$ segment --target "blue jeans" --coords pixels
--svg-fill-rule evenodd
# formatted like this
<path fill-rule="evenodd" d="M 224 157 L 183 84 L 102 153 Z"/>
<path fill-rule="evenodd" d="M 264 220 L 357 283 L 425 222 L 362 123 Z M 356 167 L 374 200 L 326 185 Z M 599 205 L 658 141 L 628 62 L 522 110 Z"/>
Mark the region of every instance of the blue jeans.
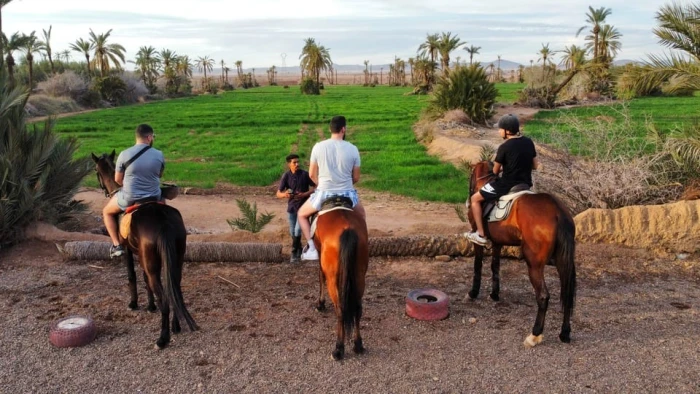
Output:
<path fill-rule="evenodd" d="M 297 213 L 289 213 L 288 211 L 289 230 L 292 237 L 297 236 L 301 236 L 301 230 L 297 217 Z"/>

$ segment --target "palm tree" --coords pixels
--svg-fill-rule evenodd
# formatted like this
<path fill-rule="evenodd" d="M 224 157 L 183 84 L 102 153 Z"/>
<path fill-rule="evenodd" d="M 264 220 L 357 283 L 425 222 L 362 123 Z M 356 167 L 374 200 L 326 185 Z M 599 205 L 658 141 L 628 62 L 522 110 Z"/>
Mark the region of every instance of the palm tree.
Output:
<path fill-rule="evenodd" d="M 560 52 L 564 54 L 560 64 L 564 65 L 568 73 L 564 80 L 552 90 L 551 94 L 555 96 L 570 82 L 577 73 L 585 70 L 588 63 L 585 57 L 586 51 L 584 48 L 578 47 L 576 45 L 572 45 Z"/>
<path fill-rule="evenodd" d="M 15 61 L 13 56 L 13 52 L 20 49 L 24 47 L 27 40 L 29 37 L 16 31 L 9 39 L 3 34 L 1 39 L 4 41 L 5 51 L 7 53 L 5 61 L 8 71 L 8 85 L 14 87 L 14 71 Z"/>
<path fill-rule="evenodd" d="M 5 5 L 9 4 L 12 0 L 0 0 L 0 69 L 1 71 L 4 67 L 4 47 L 6 44 L 3 40 L 4 34 L 3 36 L 2 23 L 2 9 Z"/>
<path fill-rule="evenodd" d="M 47 56 L 49 61 L 51 72 L 53 74 L 55 74 L 55 70 L 53 61 L 52 56 L 52 51 L 50 43 L 52 27 L 51 24 L 48 30 L 42 29 L 43 35 L 43 40 L 39 42 L 42 50 Z"/>
<path fill-rule="evenodd" d="M 593 57 L 593 61 L 597 62 L 599 58 L 599 45 L 598 43 L 601 26 L 605 21 L 606 17 L 612 13 L 612 10 L 608 8 L 602 7 L 595 9 L 591 6 L 589 6 L 589 11 L 586 15 L 586 22 L 591 26 L 590 35 L 586 37 L 586 40 L 592 40 Z M 576 33 L 576 37 L 588 26 L 582 26 Z"/>
<path fill-rule="evenodd" d="M 469 54 L 470 61 L 470 65 L 474 64 L 473 63 L 473 59 L 474 55 L 479 54 L 479 49 L 480 51 L 481 47 L 477 47 L 473 45 L 469 46 L 471 47 L 465 47 L 462 49 L 466 50 Z"/>
<path fill-rule="evenodd" d="M 427 34 L 426 41 L 419 45 L 418 49 L 418 53 L 421 57 L 425 56 L 429 56 L 431 61 L 434 62 L 439 53 L 438 51 L 440 36 L 437 33 L 433 34 Z"/>
<path fill-rule="evenodd" d="M 176 63 L 177 74 L 187 77 L 192 77 L 193 71 L 193 66 L 188 56 L 184 55 L 177 58 Z"/>
<path fill-rule="evenodd" d="M 313 38 L 306 39 L 300 57 L 300 65 L 303 70 L 305 70 L 308 75 L 315 80 L 317 86 L 320 86 L 320 79 L 321 71 L 331 69 L 333 64 L 330 56 L 329 49 L 317 44 Z"/>
<path fill-rule="evenodd" d="M 68 46 L 74 51 L 84 54 L 86 60 L 87 72 L 88 78 L 91 78 L 90 59 L 90 52 L 93 48 L 92 43 L 88 42 L 81 38 L 80 38 L 74 43 L 72 43 Z"/>
<path fill-rule="evenodd" d="M 158 70 L 160 66 L 161 59 L 158 57 L 158 53 L 154 47 L 150 46 L 141 46 L 136 55 L 135 61 L 131 62 L 137 66 L 137 71 L 145 85 L 151 93 L 155 93 L 156 89 L 156 82 L 159 76 Z"/>
<path fill-rule="evenodd" d="M 442 31 L 440 38 L 438 42 L 438 48 L 437 48 L 441 58 L 441 66 L 444 74 L 449 74 L 450 53 L 466 43 L 461 41 L 457 35 L 453 36 L 451 32 L 446 33 Z"/>
<path fill-rule="evenodd" d="M 700 37 L 698 33 L 700 29 L 700 5 L 671 3 L 662 6 L 655 16 L 660 25 L 652 31 L 659 39 L 659 43 L 678 52 L 667 55 L 650 55 L 648 60 L 638 74 L 634 76 L 634 84 L 637 91 L 647 92 L 667 81 L 673 82 L 668 86 L 669 93 L 687 89 L 700 90 Z"/>
<path fill-rule="evenodd" d="M 501 77 L 501 66 L 500 68 L 501 60 L 501 55 L 497 55 L 497 81 L 499 81 L 500 83 Z"/>
<path fill-rule="evenodd" d="M 29 76 L 29 91 L 31 92 L 33 85 L 33 54 L 38 53 L 41 49 L 41 45 L 36 36 L 34 31 L 29 35 L 24 37 L 24 41 L 22 47 L 25 53 L 28 66 Z"/>
<path fill-rule="evenodd" d="M 93 57 L 93 61 L 96 67 L 99 66 L 101 72 L 101 76 L 104 77 L 110 70 L 112 63 L 118 70 L 120 67 L 120 62 L 125 63 L 125 49 L 122 45 L 114 43 L 108 45 L 107 41 L 112 32 L 112 28 L 105 33 L 97 35 L 91 29 L 89 35 L 94 52 Z"/>
<path fill-rule="evenodd" d="M 220 63 L 221 65 L 221 71 L 222 73 L 221 78 L 222 84 L 225 84 L 224 76 L 226 67 L 225 61 L 222 59 Z"/>
<path fill-rule="evenodd" d="M 60 54 L 62 56 L 63 60 L 63 62 L 67 63 L 70 62 L 70 50 L 66 49 L 57 53 L 57 57 Z"/>
<path fill-rule="evenodd" d="M 207 78 L 207 71 L 213 71 L 213 66 L 215 62 L 214 59 L 209 58 L 208 56 L 198 57 L 195 63 L 199 71 L 204 71 L 204 80 L 202 85 L 204 88 L 205 82 L 208 88 L 209 86 L 209 82 Z"/>
<path fill-rule="evenodd" d="M 605 24 L 599 33 L 598 46 L 599 63 L 606 65 L 610 64 L 621 48 L 621 44 L 619 40 L 622 36 L 617 29 L 613 26 Z"/>

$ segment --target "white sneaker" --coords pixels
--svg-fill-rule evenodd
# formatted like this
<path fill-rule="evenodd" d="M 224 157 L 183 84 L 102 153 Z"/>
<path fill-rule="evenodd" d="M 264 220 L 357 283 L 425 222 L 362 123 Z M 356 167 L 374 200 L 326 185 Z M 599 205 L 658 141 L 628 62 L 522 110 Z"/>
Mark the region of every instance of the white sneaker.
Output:
<path fill-rule="evenodd" d="M 306 260 L 304 261 L 313 260 L 318 260 L 319 258 L 318 252 L 315 247 L 310 247 L 308 243 L 301 256 L 301 260 Z"/>
<path fill-rule="evenodd" d="M 483 246 L 487 245 L 489 241 L 485 238 L 479 235 L 478 232 L 473 232 L 471 233 L 466 233 L 464 234 L 469 241 L 478 245 Z"/>

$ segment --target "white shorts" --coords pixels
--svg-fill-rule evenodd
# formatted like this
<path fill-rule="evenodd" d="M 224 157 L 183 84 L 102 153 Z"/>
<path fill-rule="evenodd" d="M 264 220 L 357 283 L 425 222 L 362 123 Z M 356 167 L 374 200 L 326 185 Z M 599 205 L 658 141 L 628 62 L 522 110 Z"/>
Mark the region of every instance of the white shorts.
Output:
<path fill-rule="evenodd" d="M 309 200 L 314 209 L 318 211 L 320 210 L 323 202 L 328 198 L 335 196 L 341 196 L 349 198 L 352 202 L 353 209 L 358 203 L 360 200 L 355 189 L 349 191 L 337 192 L 324 191 L 316 190 L 309 198 Z"/>

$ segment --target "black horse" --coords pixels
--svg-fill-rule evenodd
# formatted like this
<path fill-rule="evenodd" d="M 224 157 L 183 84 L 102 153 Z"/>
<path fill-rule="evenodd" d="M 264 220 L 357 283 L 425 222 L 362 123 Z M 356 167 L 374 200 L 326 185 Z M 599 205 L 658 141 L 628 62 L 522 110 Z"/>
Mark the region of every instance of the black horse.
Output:
<path fill-rule="evenodd" d="M 129 235 L 125 240 L 120 234 L 120 240 L 125 249 L 124 259 L 126 263 L 131 297 L 129 308 L 133 310 L 138 309 L 136 282 L 133 253 L 138 254 L 148 295 L 148 311 L 155 312 L 157 304 L 161 312 L 161 332 L 156 344 L 158 348 L 164 348 L 170 341 L 169 315 L 171 306 L 173 307 L 172 332 L 178 334 L 181 330 L 179 319 L 184 319 L 192 332 L 198 330 L 198 326 L 185 307 L 181 287 L 182 268 L 186 249 L 186 229 L 181 214 L 176 208 L 157 202 L 143 204 L 132 213 Z M 95 163 L 98 180 L 106 195 L 111 196 L 118 191 L 119 185 L 114 181 L 115 167 L 114 162 L 115 154 L 113 150 L 110 155 L 104 154 L 99 157 L 92 154 L 92 158 Z M 164 286 L 161 281 L 161 269 L 165 270 L 163 278 Z"/>

